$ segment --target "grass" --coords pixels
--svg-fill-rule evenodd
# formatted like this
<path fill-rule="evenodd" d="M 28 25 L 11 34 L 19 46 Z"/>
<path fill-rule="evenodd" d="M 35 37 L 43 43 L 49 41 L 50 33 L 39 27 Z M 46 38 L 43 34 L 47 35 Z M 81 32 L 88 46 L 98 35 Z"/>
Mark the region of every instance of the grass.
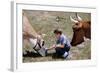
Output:
<path fill-rule="evenodd" d="M 54 29 L 56 28 L 60 28 L 64 31 L 63 32 L 69 39 L 71 41 L 73 33 L 72 26 L 73 23 L 70 20 L 69 16 L 73 16 L 71 17 L 75 18 L 75 13 L 73 12 L 58 12 L 42 11 L 35 11 L 27 10 L 23 10 L 23 11 L 27 16 L 30 22 L 33 27 L 33 29 L 35 29 L 37 33 L 43 33 L 47 35 L 42 39 L 44 39 L 46 44 L 45 43 L 46 47 L 49 47 L 55 43 L 55 38 L 53 32 Z M 71 60 L 77 60 L 90 59 L 91 57 L 91 42 L 86 42 L 87 44 L 86 43 L 84 47 L 80 49 L 76 47 L 77 46 L 71 48 L 72 57 Z M 52 57 L 50 56 L 46 56 L 48 57 L 35 57 L 37 58 L 31 57 L 23 57 L 23 62 L 30 62 L 45 61 L 52 61 L 59 60 L 59 59 L 52 59 Z M 91 14 L 87 13 L 78 13 L 79 16 L 82 17 L 83 20 L 90 20 L 91 18 Z M 26 48 L 23 48 L 23 50 L 26 50 L 27 47 L 29 51 L 31 49 L 32 52 L 33 49 L 29 47 L 31 46 L 28 44 Z M 60 59 L 60 61 L 61 60 L 63 59 Z"/>

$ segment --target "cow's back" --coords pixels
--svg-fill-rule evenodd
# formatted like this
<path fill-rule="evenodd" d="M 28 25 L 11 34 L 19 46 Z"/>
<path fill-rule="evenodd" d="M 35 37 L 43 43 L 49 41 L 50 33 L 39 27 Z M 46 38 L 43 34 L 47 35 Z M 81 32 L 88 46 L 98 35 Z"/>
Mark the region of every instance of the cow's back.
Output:
<path fill-rule="evenodd" d="M 85 37 L 91 39 L 91 22 L 89 21 L 87 21 L 83 23 L 83 29 L 85 34 L 84 35 Z"/>
<path fill-rule="evenodd" d="M 24 34 L 29 34 L 33 36 L 34 37 L 38 36 L 37 35 L 36 31 L 34 30 L 27 17 L 25 16 L 27 15 L 23 15 L 23 30 Z"/>

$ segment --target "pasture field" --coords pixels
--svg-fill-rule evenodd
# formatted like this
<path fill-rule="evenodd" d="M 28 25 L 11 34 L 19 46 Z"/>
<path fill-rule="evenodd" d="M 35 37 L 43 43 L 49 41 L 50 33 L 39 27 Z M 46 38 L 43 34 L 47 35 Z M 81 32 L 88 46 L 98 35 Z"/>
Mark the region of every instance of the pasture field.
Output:
<path fill-rule="evenodd" d="M 23 10 L 23 14 L 24 12 L 28 18 L 30 22 L 33 27 L 33 29 L 35 29 L 37 33 L 41 33 L 46 34 L 46 36 L 42 38 L 45 40 L 45 46 L 49 48 L 51 46 L 55 43 L 55 38 L 53 32 L 53 30 L 57 28 L 61 28 L 63 32 L 69 39 L 71 41 L 73 33 L 72 26 L 73 23 L 74 25 L 73 21 L 72 23 L 69 17 L 72 16 L 73 18 L 77 17 L 75 16 L 75 12 L 61 12 L 51 11 L 53 12 L 49 11 L 41 11 L 27 10 Z M 82 44 L 86 45 L 84 47 L 80 46 L 80 47 L 77 46 L 71 47 L 70 52 L 69 58 L 70 57 L 68 60 L 82 60 L 91 59 L 91 41 L 86 41 L 86 42 Z M 64 60 L 60 58 L 52 58 L 52 54 L 50 54 L 56 50 L 51 50 L 47 52 L 51 55 L 49 55 L 45 57 L 38 56 L 36 53 L 32 53 L 35 51 L 30 47 L 30 44 L 26 42 L 27 44 L 25 48 L 23 48 L 23 52 L 27 51 L 28 55 L 27 56 L 23 56 L 23 61 L 24 63 L 31 62 L 38 62 L 51 61 L 55 61 Z M 78 13 L 78 14 L 84 21 L 91 20 L 91 14 L 89 13 Z"/>

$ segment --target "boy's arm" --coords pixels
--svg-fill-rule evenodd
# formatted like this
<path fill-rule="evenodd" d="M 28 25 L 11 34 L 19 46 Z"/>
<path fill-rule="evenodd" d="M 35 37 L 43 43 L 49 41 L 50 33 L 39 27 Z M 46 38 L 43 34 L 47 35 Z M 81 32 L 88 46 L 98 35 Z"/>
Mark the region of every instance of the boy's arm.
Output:
<path fill-rule="evenodd" d="M 64 48 L 66 43 L 66 40 L 63 36 L 60 40 L 60 44 L 57 44 L 56 47 L 60 48 Z"/>
<path fill-rule="evenodd" d="M 59 44 L 55 45 L 55 44 L 49 48 L 48 49 L 48 50 L 53 49 L 58 47 L 59 48 L 64 48 L 64 45 Z"/>
<path fill-rule="evenodd" d="M 55 44 L 49 48 L 48 49 L 48 50 L 56 48 L 56 45 Z"/>
<path fill-rule="evenodd" d="M 64 44 L 58 44 L 57 43 L 56 48 L 58 47 L 59 48 L 64 48 Z"/>

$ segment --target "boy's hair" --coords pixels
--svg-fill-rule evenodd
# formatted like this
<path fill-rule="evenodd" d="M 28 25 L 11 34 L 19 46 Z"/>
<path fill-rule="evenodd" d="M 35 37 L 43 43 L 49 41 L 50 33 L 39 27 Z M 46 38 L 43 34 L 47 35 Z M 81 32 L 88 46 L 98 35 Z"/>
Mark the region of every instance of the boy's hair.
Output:
<path fill-rule="evenodd" d="M 62 30 L 60 29 L 55 29 L 54 32 L 54 34 L 62 34 Z"/>

